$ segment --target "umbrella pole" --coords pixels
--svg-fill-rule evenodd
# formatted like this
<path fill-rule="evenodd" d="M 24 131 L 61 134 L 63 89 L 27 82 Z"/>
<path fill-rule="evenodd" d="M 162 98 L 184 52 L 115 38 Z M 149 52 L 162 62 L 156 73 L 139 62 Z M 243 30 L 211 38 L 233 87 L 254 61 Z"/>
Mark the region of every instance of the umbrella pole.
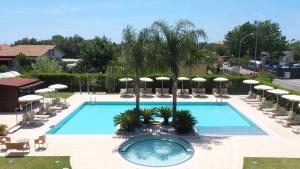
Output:
<path fill-rule="evenodd" d="M 126 93 L 127 91 L 127 80 L 126 82 Z"/>
<path fill-rule="evenodd" d="M 146 89 L 146 81 L 145 83 L 145 91 Z"/>
<path fill-rule="evenodd" d="M 221 102 L 222 102 L 222 98 L 221 85 L 221 81 L 220 84 L 220 90 L 219 90 L 221 98 Z"/>
<path fill-rule="evenodd" d="M 200 86 L 200 82 L 198 82 L 198 90 Z"/>
<path fill-rule="evenodd" d="M 161 91 L 160 89 L 160 94 L 163 95 L 162 91 L 164 87 L 164 81 L 162 79 L 161 84 L 161 89 L 160 87 Z"/>

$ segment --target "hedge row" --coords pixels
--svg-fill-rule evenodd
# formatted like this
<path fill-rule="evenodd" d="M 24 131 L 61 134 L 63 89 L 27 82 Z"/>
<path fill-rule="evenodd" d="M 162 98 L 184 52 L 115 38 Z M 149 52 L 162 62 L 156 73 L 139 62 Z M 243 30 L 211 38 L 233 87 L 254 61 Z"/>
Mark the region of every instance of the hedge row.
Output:
<path fill-rule="evenodd" d="M 69 86 L 68 91 L 79 91 L 81 86 L 82 91 L 88 91 L 87 82 L 89 85 L 89 91 L 95 90 L 96 91 L 104 91 L 110 93 L 115 93 L 119 92 L 120 88 L 125 88 L 125 83 L 118 82 L 118 78 L 122 78 L 120 77 L 116 78 L 112 79 L 113 78 L 108 77 L 104 74 L 81 74 L 59 73 L 49 73 L 45 74 L 28 74 L 22 75 L 26 77 L 37 78 L 45 82 L 45 86 L 57 83 L 65 84 Z M 245 94 L 249 91 L 249 86 L 241 82 L 247 78 L 240 76 L 222 76 L 229 79 L 229 82 L 225 84 L 228 85 L 230 94 Z M 220 76 L 218 75 L 204 75 L 203 78 L 207 79 L 207 82 L 203 83 L 200 83 L 200 86 L 206 88 L 207 93 L 211 93 L 211 89 L 220 85 L 212 80 L 215 78 Z M 154 92 L 155 88 L 161 87 L 161 81 L 155 81 L 152 83 L 147 83 L 147 88 L 152 88 Z M 197 87 L 198 83 L 190 81 L 183 81 L 184 88 L 188 88 Z M 160 76 L 169 76 L 165 74 L 153 74 L 146 76 L 153 79 Z M 171 88 L 171 81 L 164 81 L 164 88 Z M 178 88 L 182 87 L 181 86 L 181 82 L 178 82 Z M 132 87 L 134 83 L 128 83 L 128 85 Z M 142 82 L 141 87 L 145 85 Z M 92 84 L 92 82 L 93 81 L 96 83 Z M 194 78 L 194 76 L 190 78 Z"/>
<path fill-rule="evenodd" d="M 74 92 L 80 91 L 80 84 L 81 86 L 81 91 L 86 92 L 87 90 L 92 91 L 104 91 L 110 93 L 118 93 L 120 90 L 120 88 L 125 88 L 125 83 L 118 82 L 118 79 L 123 77 L 116 77 L 112 78 L 108 77 L 104 74 L 81 74 L 59 73 L 48 73 L 46 74 L 24 74 L 25 77 L 38 78 L 46 83 L 43 85 L 46 86 L 57 83 L 65 84 L 69 86 L 68 90 Z M 234 75 L 227 76 L 223 76 L 224 77 L 229 79 L 229 82 L 226 83 L 229 89 L 229 94 L 246 94 L 249 90 L 249 86 L 242 83 L 243 80 L 247 79 L 247 77 L 240 76 Z M 255 78 L 262 84 L 268 85 L 272 87 L 289 91 L 292 94 L 300 95 L 299 91 L 290 90 L 282 87 L 279 85 L 272 83 L 272 77 L 262 75 Z M 204 78 L 208 80 L 204 83 L 200 83 L 200 87 L 205 87 L 207 93 L 211 93 L 211 89 L 214 87 L 218 87 L 219 84 L 213 81 L 213 79 L 221 75 L 202 75 L 203 79 Z M 155 81 L 152 83 L 147 83 L 147 88 L 152 88 L 153 91 L 161 86 L 161 81 Z M 196 82 L 188 81 L 184 81 L 184 88 L 190 88 L 194 87 L 196 88 L 198 84 Z M 291 106 L 291 102 L 288 101 L 279 97 L 281 105 L 289 109 Z M 268 100 L 276 101 L 276 96 L 265 91 L 265 95 Z M 160 76 L 170 76 L 166 74 L 152 74 L 146 76 L 153 79 Z M 171 90 L 171 81 L 164 81 L 164 87 L 167 88 L 167 87 Z M 133 83 L 128 83 L 128 87 L 133 87 Z M 178 82 L 178 88 L 181 88 L 181 82 Z M 298 111 L 299 107 L 295 105 L 295 111 Z M 141 83 L 142 88 L 144 84 Z M 259 93 L 262 91 L 255 91 Z M 94 81 L 93 85 L 90 84 Z M 190 77 L 194 78 L 195 76 Z M 89 84 L 87 87 L 87 83 Z"/>

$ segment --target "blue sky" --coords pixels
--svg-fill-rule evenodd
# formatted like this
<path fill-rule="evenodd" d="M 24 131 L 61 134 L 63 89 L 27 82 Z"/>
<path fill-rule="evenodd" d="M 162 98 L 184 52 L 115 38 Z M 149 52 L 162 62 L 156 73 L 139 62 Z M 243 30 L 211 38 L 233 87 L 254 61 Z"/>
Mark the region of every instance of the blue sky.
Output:
<path fill-rule="evenodd" d="M 210 43 L 223 39 L 226 33 L 235 26 L 248 21 L 272 19 L 270 20 L 280 23 L 283 33 L 289 40 L 293 39 L 300 40 L 300 0 L 197 0 L 4 0 L 0 2 L 0 43 L 11 43 L 24 37 L 34 37 L 38 39 L 43 39 L 50 38 L 52 35 L 59 34 L 66 36 L 77 34 L 86 38 L 91 38 L 98 36 L 106 35 L 116 42 L 120 42 L 122 29 L 129 24 L 133 25 L 136 29 L 140 29 L 151 24 L 153 21 L 162 19 L 172 24 L 177 20 L 182 18 L 189 19 L 194 22 L 197 26 L 202 28 L 207 32 Z"/>

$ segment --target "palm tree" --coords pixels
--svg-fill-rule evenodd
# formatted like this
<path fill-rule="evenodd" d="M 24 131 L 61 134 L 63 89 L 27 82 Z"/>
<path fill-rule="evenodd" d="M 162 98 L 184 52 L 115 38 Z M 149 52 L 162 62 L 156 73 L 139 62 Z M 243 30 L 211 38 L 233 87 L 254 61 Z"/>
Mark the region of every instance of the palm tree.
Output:
<path fill-rule="evenodd" d="M 156 49 L 160 50 L 165 61 L 165 65 L 171 70 L 172 76 L 172 84 L 173 106 L 173 121 L 176 117 L 177 93 L 177 80 L 180 71 L 179 68 L 180 65 L 190 53 L 193 45 L 198 43 L 200 38 L 206 38 L 206 33 L 201 29 L 196 28 L 192 22 L 188 20 L 179 20 L 175 26 L 169 26 L 166 22 L 162 21 L 157 21 L 153 23 L 152 28 L 152 32 L 156 45 Z"/>
<path fill-rule="evenodd" d="M 125 66 L 125 71 L 129 72 L 133 74 L 134 74 L 134 83 L 136 102 L 136 110 L 139 111 L 140 109 L 140 93 L 139 88 L 140 90 L 139 82 L 140 77 L 145 70 L 145 64 L 148 50 L 147 49 L 147 44 L 148 30 L 144 29 L 138 33 L 134 30 L 132 26 L 127 26 L 123 31 L 123 46 L 121 54 L 122 55 L 124 56 L 123 63 L 124 68 Z"/>

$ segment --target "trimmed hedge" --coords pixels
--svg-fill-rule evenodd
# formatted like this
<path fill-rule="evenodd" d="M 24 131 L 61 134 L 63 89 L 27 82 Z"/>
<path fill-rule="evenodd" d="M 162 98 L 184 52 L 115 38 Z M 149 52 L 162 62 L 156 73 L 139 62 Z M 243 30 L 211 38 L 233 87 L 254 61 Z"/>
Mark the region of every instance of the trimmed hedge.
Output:
<path fill-rule="evenodd" d="M 52 84 L 58 83 L 65 84 L 69 86 L 68 91 L 80 91 L 80 79 L 81 81 L 81 87 L 82 91 L 87 91 L 87 82 L 89 85 L 89 91 L 95 90 L 96 91 L 105 91 L 111 93 L 119 92 L 120 88 L 125 87 L 125 83 L 118 82 L 118 79 L 113 79 L 107 78 L 105 74 L 81 74 L 59 73 L 44 73 L 38 74 L 25 74 L 22 76 L 26 77 L 37 78 L 45 82 L 44 86 L 48 86 Z M 245 77 L 239 76 L 233 75 L 235 76 L 221 76 L 228 78 L 230 82 L 222 83 L 228 85 L 230 94 L 245 94 L 249 91 L 249 86 L 242 83 L 243 80 L 248 79 Z M 211 93 L 212 87 L 218 87 L 219 84 L 213 81 L 213 79 L 221 75 L 204 75 L 203 78 L 207 79 L 207 82 L 203 83 L 199 83 L 201 87 L 205 87 L 207 93 Z M 152 83 L 147 83 L 147 88 L 152 88 L 153 91 L 161 86 L 161 81 L 155 81 Z M 197 87 L 198 83 L 194 82 L 190 81 L 183 81 L 184 88 L 188 88 Z M 152 74 L 146 76 L 153 79 L 160 76 L 170 76 L 166 74 Z M 164 81 L 164 87 L 171 90 L 172 86 L 171 80 L 169 81 Z M 178 88 L 181 88 L 181 83 L 179 80 L 178 84 Z M 95 81 L 95 85 L 91 85 L 91 81 Z M 133 83 L 129 83 L 129 86 L 133 87 Z M 145 86 L 141 82 L 141 87 Z M 197 76 L 193 76 L 193 78 Z"/>
<path fill-rule="evenodd" d="M 83 92 L 87 92 L 87 83 L 91 84 L 91 81 L 95 81 L 95 85 L 89 85 L 89 91 L 104 91 L 110 93 L 119 93 L 120 88 L 125 88 L 125 83 L 118 82 L 119 77 L 115 79 L 111 79 L 104 74 L 82 74 L 60 73 L 48 73 L 44 74 L 23 74 L 24 77 L 37 78 L 45 82 L 44 87 L 57 83 L 65 84 L 69 86 L 68 91 L 76 92 L 80 91 L 79 82 L 81 79 L 81 88 Z M 219 84 L 213 81 L 213 79 L 221 76 L 229 79 L 229 82 L 224 83 L 228 88 L 230 94 L 247 94 L 249 90 L 249 85 L 243 84 L 242 81 L 250 78 L 236 75 L 202 75 L 203 78 L 207 79 L 207 81 L 203 83 L 200 83 L 200 86 L 206 88 L 206 93 L 211 93 L 211 89 L 214 87 L 218 87 Z M 290 90 L 273 83 L 272 82 L 273 77 L 268 74 L 262 74 L 254 78 L 262 84 L 268 85 L 276 88 L 285 90 L 290 92 L 291 94 L 300 95 L 299 91 Z M 153 92 L 155 91 L 155 88 L 159 88 L 161 85 L 161 81 L 155 81 L 152 83 L 147 83 L 147 88 L 152 88 Z M 280 101 L 279 100 L 280 104 L 288 109 L 291 107 L 291 102 L 288 101 L 279 97 Z M 184 81 L 184 88 L 188 88 L 197 87 L 197 83 L 191 81 Z M 276 96 L 265 91 L 265 97 L 269 100 L 276 101 Z M 146 76 L 153 79 L 160 76 L 164 76 L 171 77 L 167 74 L 151 74 Z M 170 79 L 170 81 L 164 81 L 164 87 L 169 88 L 171 93 L 172 84 Z M 294 105 L 296 111 L 300 111 L 298 106 Z M 133 87 L 133 83 L 128 83 L 128 87 Z M 179 80 L 178 84 L 178 88 L 181 88 L 181 83 Z M 141 82 L 141 88 L 145 85 Z M 262 91 L 255 91 L 259 93 Z M 196 77 L 195 75 L 190 78 Z"/>

